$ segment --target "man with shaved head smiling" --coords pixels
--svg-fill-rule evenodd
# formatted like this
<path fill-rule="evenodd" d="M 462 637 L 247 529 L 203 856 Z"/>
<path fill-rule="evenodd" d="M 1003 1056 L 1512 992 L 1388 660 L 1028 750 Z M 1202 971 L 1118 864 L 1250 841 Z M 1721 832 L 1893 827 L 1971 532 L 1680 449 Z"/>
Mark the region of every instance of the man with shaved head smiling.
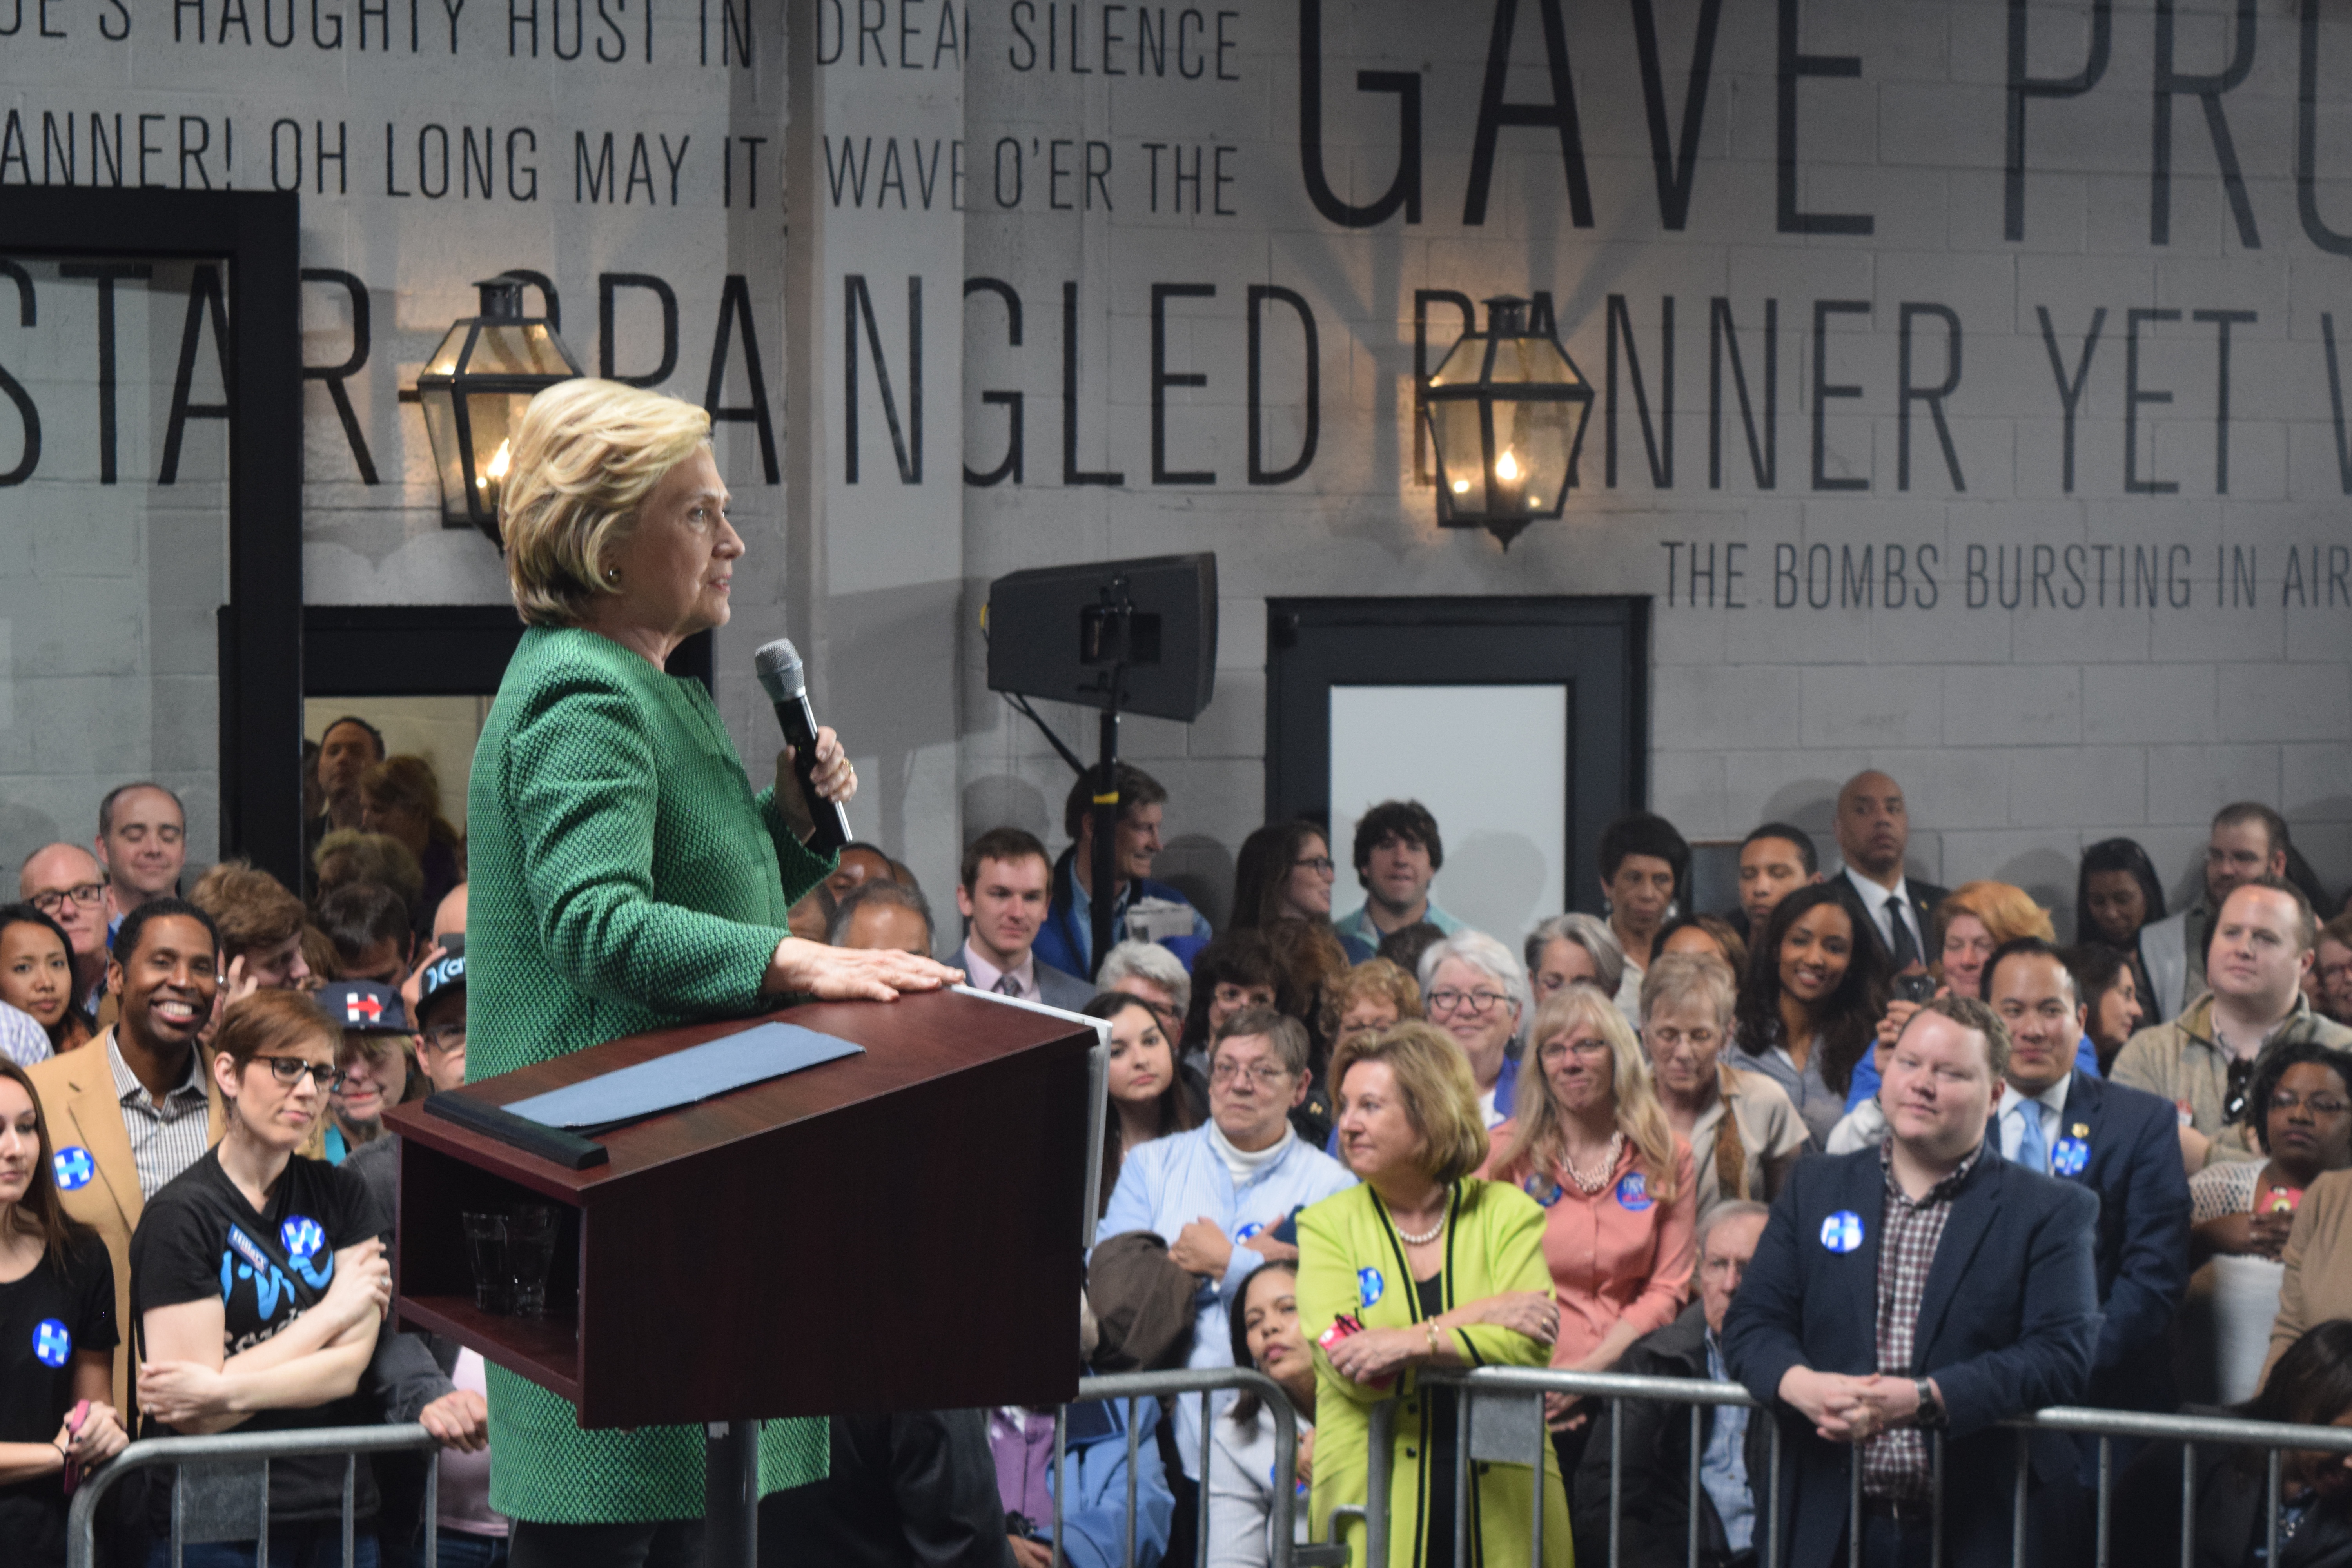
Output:
<path fill-rule="evenodd" d="M 1949 889 L 1930 884 L 1907 882 L 1904 868 L 1908 841 L 1907 810 L 1902 789 L 1888 774 L 1872 769 L 1853 775 L 1842 788 L 1836 803 L 1835 835 L 1844 864 L 1843 874 L 1870 915 L 1894 970 L 1899 973 L 1925 967 L 1931 912 Z"/>

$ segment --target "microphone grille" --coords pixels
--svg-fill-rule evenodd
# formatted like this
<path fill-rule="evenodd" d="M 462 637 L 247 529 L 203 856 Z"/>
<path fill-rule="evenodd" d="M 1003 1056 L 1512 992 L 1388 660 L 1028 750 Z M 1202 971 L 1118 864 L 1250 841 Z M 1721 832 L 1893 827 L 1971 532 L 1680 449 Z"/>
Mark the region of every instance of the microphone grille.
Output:
<path fill-rule="evenodd" d="M 779 638 L 760 647 L 755 653 L 755 669 L 761 682 L 772 700 L 782 700 L 804 692 L 805 684 L 802 660 L 793 644 L 788 638 Z"/>

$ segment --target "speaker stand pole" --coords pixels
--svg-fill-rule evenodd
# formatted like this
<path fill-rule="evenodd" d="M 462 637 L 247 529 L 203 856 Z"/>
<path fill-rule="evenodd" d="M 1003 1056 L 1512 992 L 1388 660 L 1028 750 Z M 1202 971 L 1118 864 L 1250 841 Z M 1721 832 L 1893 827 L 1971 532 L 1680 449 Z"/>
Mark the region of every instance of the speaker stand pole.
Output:
<path fill-rule="evenodd" d="M 1115 666 L 1111 673 L 1112 705 L 1101 712 L 1099 722 L 1099 758 L 1091 805 L 1092 834 L 1091 879 L 1091 958 L 1087 978 L 1098 972 L 1112 944 L 1116 918 L 1117 835 L 1121 814 L 1118 785 L 1118 714 L 1116 704 L 1122 668 Z"/>
<path fill-rule="evenodd" d="M 710 1423 L 706 1426 L 706 1503 L 704 1552 L 704 1568 L 756 1568 L 758 1527 L 759 1421 Z"/>

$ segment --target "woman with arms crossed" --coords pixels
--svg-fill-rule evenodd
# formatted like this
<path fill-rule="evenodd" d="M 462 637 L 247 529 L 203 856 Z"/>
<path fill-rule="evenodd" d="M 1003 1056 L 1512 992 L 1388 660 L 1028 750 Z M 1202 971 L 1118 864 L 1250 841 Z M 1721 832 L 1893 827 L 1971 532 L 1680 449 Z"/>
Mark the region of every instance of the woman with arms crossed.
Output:
<path fill-rule="evenodd" d="M 164 1436 L 375 1424 L 382 1415 L 359 1391 L 392 1286 L 380 1236 L 388 1226 L 357 1176 L 295 1152 L 321 1123 L 335 1079 L 340 1033 L 305 993 L 265 989 L 230 1006 L 207 1060 L 227 1115 L 223 1141 L 158 1192 L 143 1212 L 131 1248 L 141 1411 Z M 341 1562 L 344 1459 L 333 1457 L 271 1461 L 269 1562 L 304 1568 Z M 373 1523 L 378 1497 L 364 1458 L 355 1468 L 356 1568 L 372 1568 L 377 1558 Z M 150 1485 L 154 1568 L 170 1564 L 170 1485 Z M 186 1545 L 187 1568 L 228 1568 L 254 1561 L 242 1542 Z"/>
<path fill-rule="evenodd" d="M 881 999 L 949 984 L 957 972 L 905 952 L 833 949 L 790 934 L 788 910 L 835 862 L 804 847 L 810 826 L 787 750 L 777 756 L 774 788 L 754 795 L 709 694 L 697 680 L 665 674 L 666 660 L 686 638 L 729 621 L 731 574 L 745 547 L 726 516 L 730 497 L 709 446 L 709 416 L 694 405 L 613 383 L 580 378 L 538 395 L 517 427 L 499 518 L 512 595 L 527 625 L 478 743 L 467 794 L 469 1078 L 488 1078 L 633 1034 L 697 1020 L 753 1014 L 787 995 Z M 514 1568 L 625 1563 L 656 1568 L 698 1562 L 703 1503 L 702 1433 L 689 1426 L 583 1431 L 571 1404 L 496 1366 L 488 1371 L 493 1508 L 514 1520 Z M 761 1435 L 761 1494 L 821 1476 L 829 1447 L 823 1420 L 767 1422 Z M 825 799 L 850 799 L 856 776 L 831 730 L 819 731 L 814 779 Z"/>

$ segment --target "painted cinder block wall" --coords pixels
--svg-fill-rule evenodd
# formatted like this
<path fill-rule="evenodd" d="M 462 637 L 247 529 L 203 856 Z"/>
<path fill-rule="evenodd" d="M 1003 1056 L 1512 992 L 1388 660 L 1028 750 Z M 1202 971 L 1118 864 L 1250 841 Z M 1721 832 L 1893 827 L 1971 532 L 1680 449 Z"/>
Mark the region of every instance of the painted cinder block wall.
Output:
<path fill-rule="evenodd" d="M 883 0 L 425 5 L 339 6 L 248 13 L 241 3 L 28 2 L 0 62 L 0 185 L 47 180 L 42 115 L 126 115 L 157 184 L 300 182 L 306 266 L 350 274 L 372 303 L 368 357 L 344 382 L 377 482 L 369 484 L 322 383 L 308 403 L 306 589 L 315 602 L 496 602 L 503 583 L 487 542 L 437 527 L 420 421 L 396 395 L 486 272 L 523 266 L 549 275 L 582 357 L 724 410 L 719 445 L 751 549 L 719 657 L 721 706 L 756 774 L 773 748 L 748 652 L 782 632 L 810 652 L 823 712 L 850 733 L 869 791 L 859 821 L 908 855 L 942 905 L 961 840 L 1001 820 L 1058 833 L 1063 764 L 983 688 L 977 607 L 990 577 L 1053 562 L 1213 548 L 1225 595 L 1218 700 L 1193 727 L 1131 722 L 1127 747 L 1172 788 L 1171 868 L 1213 906 L 1263 800 L 1265 600 L 1299 595 L 1627 593 L 1652 597 L 1651 800 L 1696 837 L 1734 837 L 1769 815 L 1822 827 L 1837 780 L 1875 763 L 1909 786 L 1920 872 L 2010 877 L 2064 903 L 2083 842 L 2129 832 L 2186 888 L 2206 816 L 2239 795 L 2275 801 L 2331 882 L 2352 879 L 2352 548 L 2340 357 L 2352 350 L 2352 20 L 2279 4 L 2172 7 L 2174 82 L 2160 82 L 2154 4 L 1643 0 L 1603 5 Z M 1416 315 L 1438 354 L 1461 324 L 1451 297 L 1543 292 L 1598 397 L 1570 511 L 1514 544 L 1436 530 L 1412 432 Z M 0 792 L 63 813 L 88 785 L 26 731 L 37 694 L 75 656 L 14 631 Z M 323 279 L 305 288 L 306 358 L 330 366 L 356 348 L 347 289 Z M 37 338 L 0 310 L 0 365 L 41 363 Z M 2218 72 L 2226 161 L 2186 76 Z M 2013 17 L 2032 84 L 2089 77 L 2079 93 L 2011 82 Z M 1418 98 L 1420 137 L 1401 143 L 1404 92 Z M 13 531 L 34 486 L 0 491 Z M 76 181 L 98 177 L 85 121 Z"/>

